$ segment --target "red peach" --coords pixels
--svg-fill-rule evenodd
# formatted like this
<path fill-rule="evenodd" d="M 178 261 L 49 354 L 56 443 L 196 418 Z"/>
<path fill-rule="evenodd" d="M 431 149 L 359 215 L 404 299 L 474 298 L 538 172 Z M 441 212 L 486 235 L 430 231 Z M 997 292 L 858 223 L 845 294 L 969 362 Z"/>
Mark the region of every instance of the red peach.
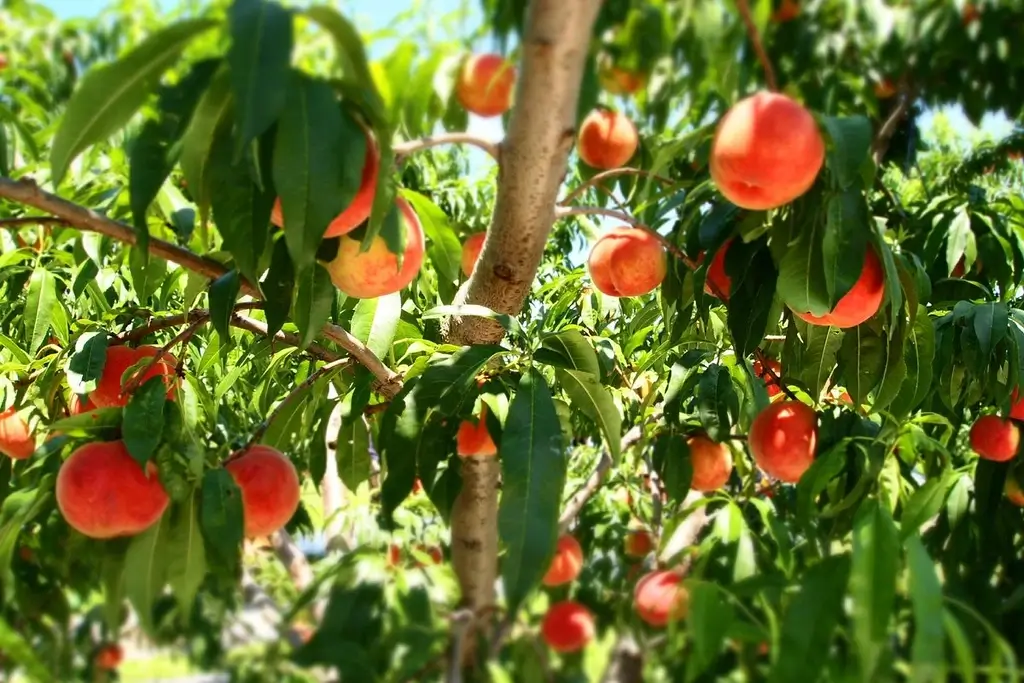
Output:
<path fill-rule="evenodd" d="M 543 638 L 550 648 L 558 652 L 566 653 L 578 651 L 587 645 L 593 638 L 595 634 L 595 626 L 593 616 L 586 607 L 576 601 L 566 600 L 555 604 L 550 607 L 543 621 L 541 629 Z"/>
<path fill-rule="evenodd" d="M 476 423 L 469 420 L 462 421 L 457 433 L 457 454 L 461 457 L 470 457 L 474 456 L 491 457 L 495 456 L 498 450 L 487 428 L 486 421 L 487 407 L 484 403 L 479 417 Z"/>
<path fill-rule="evenodd" d="M 1004 490 L 1007 499 L 1014 505 L 1020 507 L 1024 507 L 1024 492 L 1017 481 L 1015 474 L 1012 471 L 1007 474 Z"/>
<path fill-rule="evenodd" d="M 69 412 L 71 416 L 82 414 L 98 408 L 87 394 L 85 397 L 76 394 L 72 394 L 69 403 Z"/>
<path fill-rule="evenodd" d="M 588 258 L 588 268 L 595 287 L 604 294 L 617 297 L 638 296 L 649 293 L 660 285 L 667 273 L 667 259 L 664 247 L 657 237 L 642 229 L 618 227 L 603 235 L 594 245 Z"/>
<path fill-rule="evenodd" d="M 492 117 L 502 114 L 511 108 L 516 77 L 515 67 L 501 56 L 496 54 L 473 55 L 464 61 L 456 80 L 455 93 L 460 104 L 468 111 L 482 117 Z"/>
<path fill-rule="evenodd" d="M 971 428 L 969 437 L 971 447 L 982 458 L 998 462 L 1008 461 L 1016 455 L 1020 439 L 1019 429 L 1015 423 L 1001 418 L 995 415 L 985 415 L 977 419 Z"/>
<path fill-rule="evenodd" d="M 95 390 L 89 394 L 89 398 L 95 406 L 101 408 L 125 406 L 130 397 L 122 392 L 122 377 L 126 370 L 146 358 L 154 358 L 161 349 L 155 346 L 142 346 L 135 349 L 122 345 L 108 347 L 103 371 Z M 162 377 L 168 386 L 167 399 L 173 399 L 175 394 L 175 374 L 176 358 L 166 353 L 156 365 L 147 370 L 138 385 L 138 387 L 154 377 Z"/>
<path fill-rule="evenodd" d="M 1009 416 L 1012 419 L 1024 420 L 1024 398 L 1020 398 L 1019 395 L 1018 388 L 1015 388 L 1011 395 L 1012 407 Z"/>
<path fill-rule="evenodd" d="M 687 440 L 693 472 L 691 487 L 695 491 L 708 492 L 721 488 L 726 484 L 732 472 L 733 466 L 731 453 L 726 445 L 715 442 L 704 436 L 694 436 Z"/>
<path fill-rule="evenodd" d="M 797 401 L 781 401 L 770 405 L 758 414 L 753 421 L 748 437 L 749 446 L 757 465 L 773 478 L 795 484 L 814 461 L 817 435 L 817 415 L 813 409 Z"/>
<path fill-rule="evenodd" d="M 263 445 L 254 445 L 242 455 L 226 463 L 225 467 L 234 479 L 241 492 L 246 537 L 251 538 L 267 536 L 282 528 L 296 512 L 300 499 L 300 486 L 296 469 L 290 460 L 276 449 Z"/>
<path fill-rule="evenodd" d="M 782 392 L 781 386 L 763 366 L 760 360 L 753 361 L 753 370 L 756 376 L 764 380 L 766 384 L 766 391 L 770 399 Z M 775 376 L 781 378 L 782 374 L 781 364 L 775 360 L 769 359 L 767 362 L 768 367 L 774 372 Z"/>
<path fill-rule="evenodd" d="M 468 236 L 462 248 L 461 263 L 462 272 L 468 277 L 471 276 L 481 252 L 486 236 L 485 231 Z"/>
<path fill-rule="evenodd" d="M 94 665 L 97 670 L 104 671 L 111 671 L 117 668 L 123 660 L 123 649 L 119 644 L 111 643 L 103 646 L 98 650 L 94 659 Z"/>
<path fill-rule="evenodd" d="M 831 312 L 820 316 L 816 316 L 806 312 L 793 311 L 795 315 L 810 324 L 843 328 L 855 327 L 874 316 L 880 308 L 885 293 L 884 282 L 884 273 L 880 260 L 870 246 L 865 253 L 865 260 L 860 277 L 848 293 L 841 298 Z"/>
<path fill-rule="evenodd" d="M 777 23 L 784 23 L 796 19 L 800 14 L 800 6 L 798 0 L 782 0 L 777 10 L 772 15 L 771 20 Z"/>
<path fill-rule="evenodd" d="M 34 452 L 36 448 L 35 440 L 30 432 L 28 423 L 14 406 L 0 414 L 0 453 L 16 460 L 28 459 Z"/>
<path fill-rule="evenodd" d="M 631 95 L 644 87 L 646 80 L 644 74 L 624 69 L 605 63 L 599 69 L 598 77 L 601 87 L 607 92 L 614 95 Z"/>
<path fill-rule="evenodd" d="M 630 557 L 641 558 L 649 554 L 655 547 L 654 540 L 650 532 L 644 529 L 634 529 L 627 533 L 625 541 L 625 554 Z"/>
<path fill-rule="evenodd" d="M 680 576 L 671 571 L 662 570 L 649 573 L 640 578 L 634 590 L 634 606 L 639 617 L 651 626 L 664 627 L 670 622 L 685 618 L 688 612 L 689 602 L 688 590 L 681 583 Z"/>
<path fill-rule="evenodd" d="M 586 116 L 581 124 L 577 143 L 580 157 L 586 164 L 597 169 L 610 169 L 622 167 L 633 157 L 639 144 L 639 136 L 635 126 L 625 114 L 606 109 L 595 109 Z"/>
<path fill-rule="evenodd" d="M 731 279 L 727 273 L 725 265 L 726 253 L 732 241 L 731 238 L 720 246 L 706 272 L 704 290 L 709 295 L 716 296 L 720 293 L 723 297 L 723 301 L 728 302 L 731 291 Z"/>
<path fill-rule="evenodd" d="M 558 539 L 555 552 L 550 565 L 542 581 L 543 585 L 553 587 L 568 583 L 576 579 L 582 569 L 583 559 L 582 547 L 572 535 L 564 534 Z"/>

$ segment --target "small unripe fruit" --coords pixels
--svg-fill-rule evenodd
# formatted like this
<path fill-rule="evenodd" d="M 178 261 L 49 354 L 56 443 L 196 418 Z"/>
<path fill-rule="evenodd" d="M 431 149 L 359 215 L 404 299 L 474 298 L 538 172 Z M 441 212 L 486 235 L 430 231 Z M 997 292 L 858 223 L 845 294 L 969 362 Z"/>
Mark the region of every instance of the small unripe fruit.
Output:
<path fill-rule="evenodd" d="M 472 275 L 477 261 L 481 253 L 486 236 L 486 232 L 481 232 L 469 236 L 464 244 L 462 248 L 461 261 L 461 267 L 464 274 L 468 277 Z"/>
<path fill-rule="evenodd" d="M 649 554 L 654 548 L 654 542 L 650 532 L 644 529 L 636 529 L 628 532 L 625 541 L 625 554 L 630 557 L 641 558 Z"/>
<path fill-rule="evenodd" d="M 225 467 L 234 479 L 241 492 L 246 537 L 253 538 L 270 535 L 284 526 L 297 511 L 300 499 L 300 485 L 295 467 L 285 455 L 273 448 L 262 445 L 254 445 L 242 455 L 228 462 Z"/>
<path fill-rule="evenodd" d="M 130 397 L 122 392 L 122 377 L 127 370 L 145 359 L 151 359 L 159 353 L 160 348 L 155 346 L 143 346 L 133 349 L 124 345 L 108 347 L 103 371 L 95 390 L 88 396 L 95 406 L 101 408 L 126 406 Z M 175 373 L 176 359 L 169 354 L 165 354 L 153 367 L 146 370 L 142 378 L 136 385 L 140 387 L 154 377 L 162 377 L 168 386 L 167 395 L 168 400 L 173 399 L 175 394 Z M 142 372 L 147 365 L 140 365 L 137 371 Z"/>
<path fill-rule="evenodd" d="M 770 405 L 758 414 L 752 423 L 748 438 L 749 446 L 757 465 L 769 475 L 784 482 L 796 483 L 813 462 L 815 454 L 817 433 L 817 416 L 813 409 L 797 401 L 781 401 Z"/>
<path fill-rule="evenodd" d="M 634 593 L 634 606 L 639 617 L 651 626 L 665 627 L 669 622 L 685 618 L 688 612 L 689 596 L 678 575 L 673 572 L 661 570 L 646 574 L 637 583 Z"/>
<path fill-rule="evenodd" d="M 970 431 L 970 444 L 972 448 L 982 458 L 998 462 L 1008 461 L 1016 455 L 1019 446 L 1020 436 L 1019 428 L 1012 421 L 1003 419 L 995 415 L 985 415 L 976 420 Z"/>
<path fill-rule="evenodd" d="M 16 460 L 28 459 L 34 452 L 36 447 L 35 440 L 32 436 L 27 422 L 14 406 L 0 414 L 0 453 Z"/>
<path fill-rule="evenodd" d="M 575 601 L 567 600 L 551 605 L 542 623 L 542 636 L 545 641 L 553 650 L 563 653 L 575 652 L 586 646 L 593 638 L 596 631 L 593 617 L 587 608 Z"/>
<path fill-rule="evenodd" d="M 558 539 L 554 556 L 547 572 L 543 578 L 542 582 L 545 586 L 554 587 L 568 583 L 576 579 L 582 569 L 583 559 L 582 547 L 572 535 L 564 534 Z"/>
<path fill-rule="evenodd" d="M 516 71 L 513 65 L 498 54 L 485 54 L 468 57 L 463 64 L 456 80 L 455 93 L 460 104 L 468 111 L 482 117 L 492 117 L 502 114 L 511 108 L 516 76 Z"/>
<path fill-rule="evenodd" d="M 688 443 L 693 474 L 691 484 L 692 489 L 701 492 L 708 492 L 721 488 L 727 483 L 733 468 L 732 456 L 726 444 L 716 443 L 704 436 L 695 436 L 688 439 Z"/>
<path fill-rule="evenodd" d="M 873 248 L 868 247 L 865 253 L 865 259 L 861 274 L 852 288 L 837 303 L 831 312 L 818 316 L 805 312 L 793 311 L 796 316 L 810 324 L 843 328 L 855 327 L 873 317 L 881 306 L 885 291 L 884 284 L 884 271 L 881 263 Z"/>
<path fill-rule="evenodd" d="M 605 109 L 598 109 L 589 113 L 581 123 L 577 145 L 580 157 L 585 163 L 594 168 L 607 170 L 622 167 L 633 157 L 639 144 L 639 136 L 635 126 L 625 114 Z"/>
<path fill-rule="evenodd" d="M 603 235 L 592 248 L 588 261 L 588 268 L 595 287 L 604 294 L 618 297 L 639 296 L 651 292 L 661 284 L 667 273 L 667 257 L 664 247 L 659 239 L 645 230 L 623 227 L 614 229 Z"/>

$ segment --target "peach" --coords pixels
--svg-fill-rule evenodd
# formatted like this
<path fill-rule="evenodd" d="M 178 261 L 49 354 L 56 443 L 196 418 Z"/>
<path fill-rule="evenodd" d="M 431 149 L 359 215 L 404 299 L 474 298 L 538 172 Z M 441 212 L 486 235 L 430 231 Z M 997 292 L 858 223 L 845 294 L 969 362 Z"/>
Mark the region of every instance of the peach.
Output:
<path fill-rule="evenodd" d="M 470 457 L 474 456 L 491 457 L 495 456 L 498 450 L 487 428 L 486 421 L 487 408 L 485 403 L 481 410 L 479 418 L 475 423 L 469 420 L 462 421 L 457 433 L 457 454 L 461 457 Z"/>
<path fill-rule="evenodd" d="M 598 77 L 601 87 L 607 92 L 614 95 L 631 95 L 643 88 L 646 82 L 646 77 L 641 73 L 628 70 L 614 66 L 609 63 L 605 63 L 599 68 Z"/>
<path fill-rule="evenodd" d="M 707 270 L 705 277 L 704 292 L 712 296 L 719 296 L 720 293 L 723 298 L 723 301 L 728 302 L 731 291 L 731 279 L 727 273 L 725 265 L 726 253 L 732 241 L 731 238 L 719 248 Z"/>
<path fill-rule="evenodd" d="M 694 436 L 687 440 L 693 472 L 691 487 L 695 491 L 708 492 L 721 488 L 726 484 L 732 472 L 733 466 L 731 453 L 726 445 L 715 442 L 704 436 Z"/>
<path fill-rule="evenodd" d="M 111 643 L 100 647 L 95 656 L 94 661 L 94 665 L 97 670 L 104 671 L 111 671 L 117 668 L 121 663 L 123 659 L 123 649 L 119 644 Z"/>
<path fill-rule="evenodd" d="M 389 567 L 396 567 L 402 564 L 402 554 L 400 546 L 394 543 L 389 545 L 387 555 L 387 563 Z"/>
<path fill-rule="evenodd" d="M 817 317 L 809 313 L 792 310 L 796 316 L 810 324 L 843 328 L 855 327 L 873 317 L 881 306 L 885 291 L 884 282 L 884 272 L 880 261 L 873 248 L 866 249 L 864 264 L 860 276 L 850 291 L 839 300 L 831 312 Z"/>
<path fill-rule="evenodd" d="M 431 563 L 436 565 L 441 564 L 444 560 L 443 550 L 438 546 L 435 545 L 429 546 L 423 544 L 419 544 L 415 547 L 417 551 L 430 557 Z M 423 562 L 416 560 L 416 567 L 422 567 L 427 566 Z"/>
<path fill-rule="evenodd" d="M 551 605 L 542 623 L 541 630 L 543 639 L 553 650 L 563 653 L 575 652 L 586 646 L 595 637 L 595 626 L 593 616 L 587 608 L 578 602 L 567 600 Z"/>
<path fill-rule="evenodd" d="M 502 114 L 511 108 L 516 77 L 515 67 L 501 56 L 496 54 L 472 55 L 464 61 L 458 75 L 455 86 L 455 93 L 458 101 L 468 111 L 482 117 L 492 117 Z"/>
<path fill-rule="evenodd" d="M 135 349 L 122 345 L 108 347 L 103 371 L 95 390 L 89 394 L 89 398 L 95 406 L 101 408 L 125 406 L 130 397 L 122 392 L 122 377 L 126 370 L 146 358 L 154 358 L 161 348 L 154 346 L 142 346 Z M 176 358 L 166 353 L 157 364 L 146 371 L 138 387 L 154 377 L 162 376 L 168 386 L 167 399 L 173 399 L 175 394 L 175 374 Z"/>
<path fill-rule="evenodd" d="M 335 286 L 349 296 L 362 299 L 374 298 L 400 291 L 415 279 L 422 265 L 425 246 L 423 229 L 417 216 L 411 206 L 403 198 L 398 198 L 397 203 L 406 233 L 406 241 L 403 260 L 400 266 L 396 255 L 391 252 L 382 237 L 376 237 L 367 251 L 361 252 L 361 242 L 346 235 L 340 237 L 340 245 L 336 256 L 326 267 Z"/>
<path fill-rule="evenodd" d="M 772 15 L 771 20 L 777 23 L 784 23 L 796 19 L 800 14 L 800 6 L 798 0 L 782 0 L 775 12 Z"/>
<path fill-rule="evenodd" d="M 1008 461 L 1016 455 L 1020 439 L 1019 429 L 1015 423 L 1009 420 L 1003 419 L 995 415 L 985 415 L 977 419 L 971 428 L 969 437 L 971 448 L 982 458 L 998 462 Z"/>
<path fill-rule="evenodd" d="M 360 185 L 350 204 L 329 223 L 324 234 L 325 239 L 347 234 L 367 220 L 370 215 L 375 194 L 380 161 L 380 152 L 370 132 L 364 128 L 367 142 Z M 274 203 L 271 215 L 271 223 L 283 228 L 284 222 L 280 197 Z"/>
<path fill-rule="evenodd" d="M 1020 507 L 1024 507 L 1024 494 L 1016 478 L 1015 474 L 1012 471 L 1007 474 L 1004 490 L 1007 499 L 1014 505 Z"/>
<path fill-rule="evenodd" d="M 772 374 L 763 365 L 760 360 L 753 361 L 753 370 L 756 376 L 764 380 L 766 384 L 766 391 L 770 399 L 782 392 L 781 386 L 777 380 L 773 379 Z M 768 358 L 767 363 L 768 368 L 773 372 L 776 377 L 781 378 L 782 372 L 780 362 Z"/>
<path fill-rule="evenodd" d="M 568 534 L 563 534 L 557 541 L 556 549 L 550 565 L 542 581 L 543 585 L 550 587 L 560 586 L 576 579 L 582 569 L 583 559 L 583 554 L 581 546 L 573 536 Z"/>
<path fill-rule="evenodd" d="M 251 538 L 267 536 L 282 528 L 296 512 L 300 498 L 300 487 L 297 472 L 291 461 L 276 449 L 263 445 L 254 445 L 239 456 L 226 463 L 225 467 L 234 479 L 241 492 L 246 537 Z"/>
<path fill-rule="evenodd" d="M 981 18 L 981 11 L 974 3 L 968 2 L 963 6 L 962 13 L 962 25 L 967 26 Z"/>
<path fill-rule="evenodd" d="M 588 268 L 595 287 L 604 294 L 617 297 L 636 296 L 647 294 L 659 286 L 667 274 L 667 257 L 664 247 L 658 238 L 645 230 L 637 228 L 619 227 L 604 234 L 594 245 L 588 258 Z"/>
<path fill-rule="evenodd" d="M 662 570 L 648 573 L 638 581 L 634 591 L 634 607 L 640 619 L 652 626 L 664 628 L 669 622 L 685 618 L 688 612 L 689 600 L 688 590 L 681 583 L 679 575 L 671 571 Z"/>
<path fill-rule="evenodd" d="M 1018 389 L 1016 387 L 1011 394 L 1012 407 L 1009 416 L 1011 419 L 1024 420 L 1024 399 L 1019 397 Z"/>
<path fill-rule="evenodd" d="M 813 409 L 797 401 L 781 401 L 770 405 L 758 414 L 752 423 L 748 437 L 749 446 L 757 465 L 769 475 L 784 482 L 796 483 L 813 462 L 815 454 L 817 434 L 817 415 Z"/>
<path fill-rule="evenodd" d="M 158 521 L 169 504 L 169 498 L 157 476 L 155 464 L 149 462 L 145 471 L 129 453 L 123 441 L 87 443 L 74 451 L 60 468 L 56 482 L 56 501 L 61 513 L 71 527 L 91 538 L 104 539 L 138 534 Z"/>
<path fill-rule="evenodd" d="M 31 434 L 28 423 L 14 406 L 0 414 L 0 453 L 16 460 L 28 459 L 34 452 L 36 448 L 35 440 Z"/>
<path fill-rule="evenodd" d="M 896 89 L 892 81 L 887 78 L 885 78 L 874 85 L 874 94 L 879 99 L 886 99 L 890 98 L 896 94 Z"/>
<path fill-rule="evenodd" d="M 801 104 L 782 94 L 760 92 L 736 103 L 719 122 L 712 144 L 709 163 L 712 180 L 724 196 L 736 206 L 753 210 L 767 210 L 787 204 L 808 191 L 813 184 L 824 162 L 825 144 L 814 118 Z"/>
<path fill-rule="evenodd" d="M 468 237 L 462 248 L 461 261 L 461 267 L 463 272 L 467 277 L 471 276 L 481 252 L 486 236 L 486 232 L 476 233 Z"/>
<path fill-rule="evenodd" d="M 89 396 L 81 396 L 77 394 L 72 394 L 69 403 L 69 412 L 71 416 L 82 414 L 88 412 L 97 408 Z"/>
<path fill-rule="evenodd" d="M 622 167 L 633 157 L 639 144 L 639 137 L 636 127 L 625 114 L 607 109 L 595 109 L 586 116 L 581 124 L 577 142 L 580 158 L 588 165 L 597 169 L 610 169 Z"/>
<path fill-rule="evenodd" d="M 635 529 L 628 532 L 625 539 L 625 554 L 630 557 L 641 558 L 649 554 L 654 548 L 654 541 L 652 535 L 646 529 Z"/>

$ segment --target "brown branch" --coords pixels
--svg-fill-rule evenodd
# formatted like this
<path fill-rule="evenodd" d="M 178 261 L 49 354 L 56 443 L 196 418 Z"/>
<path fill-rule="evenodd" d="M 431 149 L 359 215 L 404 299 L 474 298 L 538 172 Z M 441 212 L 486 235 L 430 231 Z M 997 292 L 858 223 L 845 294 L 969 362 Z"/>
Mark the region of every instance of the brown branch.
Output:
<path fill-rule="evenodd" d="M 210 312 L 205 309 L 195 309 L 186 313 L 157 318 L 151 320 L 142 326 L 123 333 L 111 341 L 110 345 L 129 344 L 139 341 L 153 333 L 201 319 L 206 321 L 210 316 Z M 234 307 L 235 312 L 262 308 L 263 304 L 259 302 L 239 302 Z"/>
<path fill-rule="evenodd" d="M 300 593 L 306 590 L 314 582 L 314 575 L 311 567 L 305 555 L 297 545 L 287 531 L 283 528 L 270 535 L 269 540 L 276 556 L 288 572 L 293 584 Z"/>
<path fill-rule="evenodd" d="M 484 151 L 497 161 L 500 157 L 500 145 L 468 133 L 446 133 L 397 144 L 393 148 L 397 158 L 401 158 L 426 149 L 449 144 L 464 144 L 474 146 Z"/>
<path fill-rule="evenodd" d="M 876 165 L 880 165 L 888 149 L 890 143 L 902 119 L 906 116 L 913 99 L 913 93 L 905 80 L 900 84 L 899 102 L 876 135 L 871 147 L 872 159 Z"/>
<path fill-rule="evenodd" d="M 761 364 L 763 374 L 768 374 L 770 378 L 786 395 L 790 400 L 799 401 L 798 397 L 788 388 L 779 375 L 777 375 L 770 365 L 769 360 L 763 350 L 758 347 L 754 349 L 754 356 Z"/>
<path fill-rule="evenodd" d="M 753 49 L 762 67 L 768 89 L 773 92 L 778 90 L 776 78 L 774 70 L 752 17 L 749 5 L 747 0 L 736 0 L 736 4 L 746 29 L 747 34 Z"/>
<path fill-rule="evenodd" d="M 157 352 L 143 368 L 135 373 L 129 381 L 122 386 L 122 395 L 131 395 L 138 387 L 149 372 L 179 343 L 186 343 L 194 335 L 198 328 L 207 322 L 209 318 L 208 311 L 205 317 L 198 317 L 161 348 Z"/>
<path fill-rule="evenodd" d="M 0 219 L 0 227 L 9 229 L 32 225 L 48 226 L 55 225 L 68 225 L 67 221 L 53 216 L 32 216 L 30 217 L 23 217 Z"/>
<path fill-rule="evenodd" d="M 605 180 L 621 175 L 633 175 L 646 177 L 666 185 L 675 185 L 677 182 L 672 179 L 641 169 L 629 167 L 623 167 L 609 170 L 599 173 L 572 190 L 558 203 L 562 206 L 570 205 L 572 201 L 580 196 L 589 188 L 602 185 Z"/>

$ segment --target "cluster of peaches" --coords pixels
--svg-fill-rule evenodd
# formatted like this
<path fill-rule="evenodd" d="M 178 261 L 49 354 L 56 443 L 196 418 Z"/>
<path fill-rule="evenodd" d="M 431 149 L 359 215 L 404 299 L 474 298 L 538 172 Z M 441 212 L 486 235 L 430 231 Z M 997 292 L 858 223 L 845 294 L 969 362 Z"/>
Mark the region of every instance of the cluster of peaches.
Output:
<path fill-rule="evenodd" d="M 156 523 L 171 502 L 153 462 L 149 461 L 145 469 L 130 454 L 124 440 L 88 443 L 77 448 L 62 464 L 56 480 L 56 501 L 63 516 L 70 526 L 89 538 L 102 539 L 136 535 Z M 251 538 L 266 536 L 284 527 L 298 508 L 300 489 L 296 469 L 287 457 L 275 449 L 261 445 L 255 445 L 231 455 L 224 465 L 241 490 L 245 535 Z M 85 414 L 97 409 L 124 407 L 130 398 L 123 390 L 122 378 L 128 371 L 133 377 L 142 372 L 139 385 L 159 376 L 167 386 L 167 398 L 173 401 L 176 391 L 176 360 L 168 355 L 155 359 L 161 349 L 153 346 L 130 347 L 118 345 L 107 348 L 104 369 L 95 389 L 84 398 L 73 393 L 68 407 L 71 415 Z M 21 412 L 12 407 L 0 416 L 0 452 L 14 459 L 27 459 L 36 449 L 36 440 Z"/>

